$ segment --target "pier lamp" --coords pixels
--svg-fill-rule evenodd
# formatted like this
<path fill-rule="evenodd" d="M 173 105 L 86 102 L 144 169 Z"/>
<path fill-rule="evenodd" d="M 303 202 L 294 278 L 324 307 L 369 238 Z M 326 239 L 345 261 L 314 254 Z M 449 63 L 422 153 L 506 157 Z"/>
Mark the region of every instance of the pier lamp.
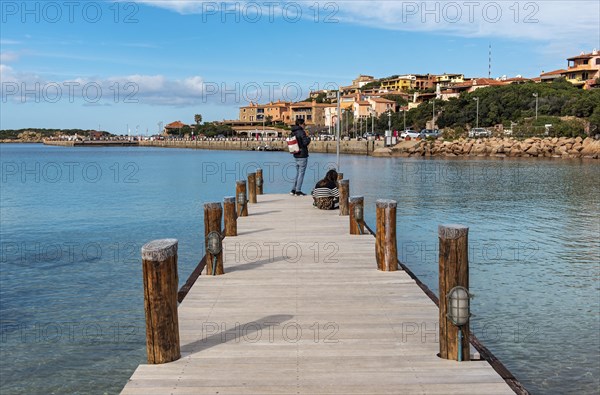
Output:
<path fill-rule="evenodd" d="M 470 315 L 470 298 L 472 297 L 467 288 L 460 286 L 456 286 L 450 290 L 450 291 L 447 295 L 447 317 L 454 325 L 458 327 L 458 361 L 462 361 L 462 334 L 461 327 L 469 322 Z"/>
<path fill-rule="evenodd" d="M 355 204 L 353 208 L 353 212 L 355 221 L 356 221 L 358 230 L 359 230 L 360 234 L 362 234 L 362 230 L 361 229 L 360 224 L 363 220 L 363 206 L 359 205 L 360 204 Z"/>
<path fill-rule="evenodd" d="M 244 192 L 240 192 L 238 195 L 237 199 L 238 205 L 240 205 L 242 208 L 246 203 L 246 195 Z"/>
<path fill-rule="evenodd" d="M 357 222 L 359 222 L 363 220 L 363 206 L 357 204 L 355 205 L 354 206 L 354 217 Z"/>
<path fill-rule="evenodd" d="M 212 275 L 216 275 L 216 271 L 217 257 L 220 252 L 221 252 L 222 248 L 222 242 L 221 235 L 216 231 L 211 231 L 207 236 L 207 251 L 213 256 Z"/>

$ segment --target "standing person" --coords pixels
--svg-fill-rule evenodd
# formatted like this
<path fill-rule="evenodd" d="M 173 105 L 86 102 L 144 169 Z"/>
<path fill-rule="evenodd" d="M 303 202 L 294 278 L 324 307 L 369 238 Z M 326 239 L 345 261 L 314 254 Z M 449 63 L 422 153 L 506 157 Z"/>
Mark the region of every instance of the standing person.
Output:
<path fill-rule="evenodd" d="M 291 195 L 300 196 L 305 196 L 306 194 L 301 191 L 305 172 L 307 166 L 309 153 L 308 152 L 308 146 L 311 140 L 304 129 L 304 119 L 299 118 L 295 120 L 295 125 L 291 131 L 291 135 L 295 137 L 300 148 L 299 152 L 295 153 L 294 156 L 296 164 L 296 168 L 297 172 L 293 187 L 290 193 Z"/>

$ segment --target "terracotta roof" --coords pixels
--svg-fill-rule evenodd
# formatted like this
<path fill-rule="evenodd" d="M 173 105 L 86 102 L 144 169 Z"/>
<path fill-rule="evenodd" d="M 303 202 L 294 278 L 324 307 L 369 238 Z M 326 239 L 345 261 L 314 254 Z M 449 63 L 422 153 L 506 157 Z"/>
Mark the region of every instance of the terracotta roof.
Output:
<path fill-rule="evenodd" d="M 582 54 L 572 57 L 566 59 L 569 60 L 586 59 L 588 59 L 592 57 L 600 55 L 598 53 L 594 54 L 593 53 L 589 53 L 587 54 Z"/>
<path fill-rule="evenodd" d="M 555 75 L 559 75 L 567 72 L 566 70 L 562 69 L 552 71 L 543 73 L 540 74 L 540 77 L 545 76 Z"/>
<path fill-rule="evenodd" d="M 183 123 L 180 121 L 176 121 L 171 123 L 170 123 L 165 126 L 165 128 L 179 129 L 182 128 L 187 125 Z"/>
<path fill-rule="evenodd" d="M 504 83 L 503 82 L 488 78 L 476 78 L 471 80 L 456 84 L 451 87 L 452 88 L 469 88 L 475 86 L 493 86 L 504 85 Z"/>
<path fill-rule="evenodd" d="M 312 107 L 313 105 L 313 103 L 311 102 L 295 102 L 297 103 L 293 103 L 289 106 L 294 107 Z"/>
<path fill-rule="evenodd" d="M 372 100 L 379 103 L 395 103 L 394 101 L 387 99 L 379 97 L 374 97 L 370 99 Z"/>

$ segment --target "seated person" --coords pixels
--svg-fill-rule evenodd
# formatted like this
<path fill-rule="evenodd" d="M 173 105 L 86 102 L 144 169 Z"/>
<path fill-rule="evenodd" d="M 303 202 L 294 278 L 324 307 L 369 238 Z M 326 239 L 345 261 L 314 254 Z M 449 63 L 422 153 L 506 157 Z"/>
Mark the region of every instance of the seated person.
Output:
<path fill-rule="evenodd" d="M 337 205 L 339 201 L 339 191 L 337 185 L 337 181 L 338 173 L 333 168 L 327 172 L 325 177 L 317 183 L 312 193 L 314 201 L 313 205 L 322 210 L 329 210 L 338 208 Z"/>

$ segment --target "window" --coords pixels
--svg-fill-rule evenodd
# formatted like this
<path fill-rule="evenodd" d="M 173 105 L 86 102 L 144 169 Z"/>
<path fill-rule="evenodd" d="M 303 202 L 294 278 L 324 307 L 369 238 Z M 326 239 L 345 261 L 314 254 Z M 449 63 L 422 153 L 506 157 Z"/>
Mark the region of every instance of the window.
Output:
<path fill-rule="evenodd" d="M 600 58 L 596 58 L 595 63 L 596 65 L 600 65 Z"/>

